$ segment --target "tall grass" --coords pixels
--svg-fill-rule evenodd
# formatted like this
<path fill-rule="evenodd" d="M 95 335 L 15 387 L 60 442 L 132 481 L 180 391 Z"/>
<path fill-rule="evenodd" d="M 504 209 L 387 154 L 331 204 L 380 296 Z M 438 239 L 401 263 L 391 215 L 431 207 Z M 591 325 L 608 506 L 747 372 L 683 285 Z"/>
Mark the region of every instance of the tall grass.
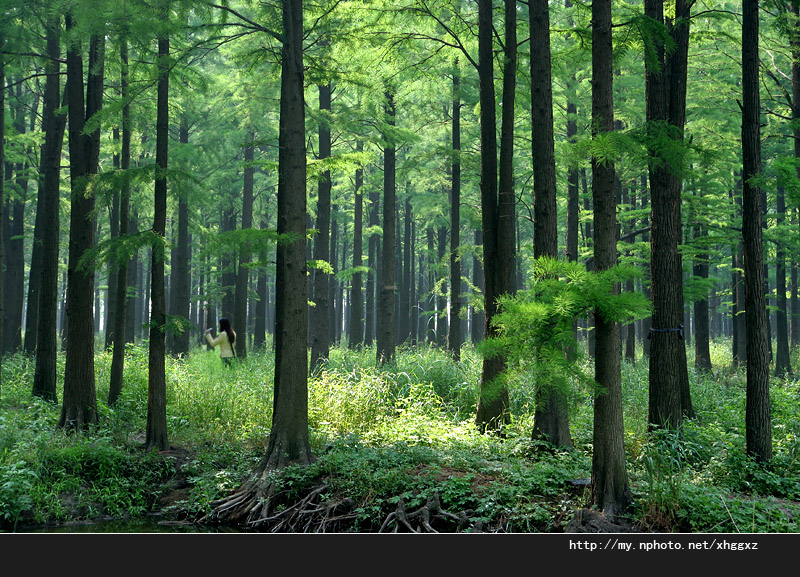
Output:
<path fill-rule="evenodd" d="M 377 366 L 374 347 L 354 351 L 334 346 L 328 361 L 308 380 L 310 440 L 318 462 L 290 478 L 308 483 L 314 475 L 327 475 L 332 488 L 359 499 L 364 511 L 363 528 L 369 531 L 400 491 L 409 499 L 423 500 L 434 491 L 447 496 L 446 507 L 468 506 L 507 530 L 560 531 L 568 508 L 586 506 L 588 496 L 569 481 L 591 476 L 593 392 L 577 384 L 571 392 L 570 419 L 573 451 L 537 451 L 530 442 L 536 385 L 523 374 L 509 388 L 512 419 L 503 436 L 480 435 L 473 423 L 480 384 L 481 357 L 467 344 L 458 363 L 438 347 L 399 347 L 394 364 Z M 799 531 L 800 470 L 798 382 L 790 378 L 772 380 L 772 400 L 774 461 L 758 466 L 745 456 L 744 435 L 745 378 L 742 370 L 731 366 L 729 342 L 719 341 L 712 346 L 713 373 L 695 372 L 689 346 L 690 384 L 696 417 L 686 422 L 679 436 L 648 434 L 648 363 L 639 349 L 637 363 L 623 362 L 622 373 L 625 446 L 631 486 L 635 499 L 633 516 L 659 530 L 728 531 L 743 526 L 756 531 Z M 106 406 L 111 353 L 98 352 L 95 365 L 100 425 L 81 435 L 64 435 L 54 428 L 61 407 L 31 397 L 34 363 L 23 355 L 7 356 L 3 363 L 3 388 L 0 397 L 0 528 L 12 526 L 15 520 L 61 519 L 95 513 L 99 502 L 107 513 L 136 515 L 153 506 L 162 480 L 172 474 L 141 450 L 147 415 L 147 344 L 127 348 L 122 395 L 113 407 Z M 236 487 L 263 455 L 271 426 L 274 364 L 270 351 L 253 351 L 232 369 L 224 368 L 216 352 L 197 347 L 181 358 L 167 357 L 166 369 L 168 430 L 171 446 L 190 448 L 193 460 L 187 466 L 191 486 L 182 507 L 186 513 L 205 511 L 213 499 Z M 592 374 L 592 360 L 586 357 L 582 371 Z M 65 494 L 83 505 L 67 507 Z M 736 514 L 749 507 L 749 523 Z M 63 359 L 59 358 L 59 384 L 63 373 Z"/>

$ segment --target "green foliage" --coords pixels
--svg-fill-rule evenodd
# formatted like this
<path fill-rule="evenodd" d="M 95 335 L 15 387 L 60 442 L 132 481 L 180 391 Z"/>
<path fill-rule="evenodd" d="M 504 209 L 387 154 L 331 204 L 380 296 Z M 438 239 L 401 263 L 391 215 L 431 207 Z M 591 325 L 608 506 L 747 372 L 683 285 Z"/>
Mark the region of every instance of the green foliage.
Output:
<path fill-rule="evenodd" d="M 544 257 L 534 261 L 530 289 L 519 291 L 513 296 L 505 295 L 499 299 L 500 311 L 494 319 L 499 335 L 482 342 L 478 349 L 487 357 L 503 356 L 517 375 L 524 374 L 531 376 L 534 383 L 546 383 L 550 386 L 567 391 L 572 382 L 589 384 L 593 381 L 579 361 L 580 352 L 575 325 L 577 319 L 585 318 L 594 311 L 613 322 L 631 321 L 646 315 L 650 304 L 641 293 L 618 292 L 613 289 L 616 284 L 635 277 L 638 273 L 633 267 L 618 266 L 602 272 L 587 271 L 583 264 Z"/>

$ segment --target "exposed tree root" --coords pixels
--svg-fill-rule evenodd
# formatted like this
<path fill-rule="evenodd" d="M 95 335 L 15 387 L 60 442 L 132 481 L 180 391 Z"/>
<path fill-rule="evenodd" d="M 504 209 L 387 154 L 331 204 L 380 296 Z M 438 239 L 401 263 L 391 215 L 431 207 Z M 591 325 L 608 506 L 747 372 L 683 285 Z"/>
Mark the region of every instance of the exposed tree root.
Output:
<path fill-rule="evenodd" d="M 471 522 L 468 514 L 473 511 L 462 511 L 457 514 L 452 513 L 442 509 L 439 496 L 436 492 L 425 505 L 410 513 L 406 509 L 405 503 L 401 497 L 396 510 L 388 515 L 378 532 L 390 532 L 434 533 L 445 532 L 461 532 L 467 529 L 471 529 L 476 532 L 483 532 L 482 523 L 479 521 Z M 445 526 L 438 530 L 433 526 L 434 522 L 444 523 Z"/>

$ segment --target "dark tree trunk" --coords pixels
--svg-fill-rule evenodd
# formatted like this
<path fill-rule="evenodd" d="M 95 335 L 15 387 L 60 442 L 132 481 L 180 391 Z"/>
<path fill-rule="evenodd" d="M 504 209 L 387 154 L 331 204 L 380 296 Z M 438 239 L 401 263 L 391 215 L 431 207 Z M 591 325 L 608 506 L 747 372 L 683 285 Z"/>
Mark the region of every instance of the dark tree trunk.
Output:
<path fill-rule="evenodd" d="M 36 359 L 33 388 L 33 394 L 57 403 L 57 355 L 58 351 L 57 328 L 58 292 L 58 267 L 60 223 L 59 212 L 60 165 L 66 119 L 65 114 L 56 114 L 60 96 L 59 60 L 60 54 L 60 21 L 55 18 L 47 24 L 47 48 L 50 59 L 46 67 L 48 74 L 45 86 L 43 121 L 45 140 L 42 151 L 42 185 L 39 195 L 42 214 L 42 235 L 40 285 L 36 333 Z"/>
<path fill-rule="evenodd" d="M 626 470 L 621 385 L 621 347 L 619 323 L 607 321 L 600 312 L 595 312 L 596 342 L 595 347 L 595 380 L 602 389 L 595 397 L 592 469 L 592 499 L 595 506 L 611 519 L 624 514 L 632 500 Z M 593 2 L 592 7 L 592 115 L 593 137 L 613 130 L 613 63 L 611 2 Z M 594 229 L 594 265 L 597 272 L 609 269 L 617 263 L 616 240 L 617 235 L 616 208 L 614 188 L 615 170 L 613 163 L 600 161 L 592 157 Z"/>
<path fill-rule="evenodd" d="M 0 90 L 0 172 L 5 163 L 5 90 Z M 0 283 L 0 375 L 2 374 L 2 360 L 3 356 L 2 352 L 3 332 L 2 320 L 4 312 L 3 307 L 4 292 L 3 285 L 5 283 Z M 5 35 L 0 35 L 0 87 L 5 87 L 5 58 L 3 52 L 5 45 Z M 5 202 L 4 179 L 0 177 L 0 223 L 4 222 L 4 208 Z M 3 263 L 4 251 L 4 242 L 3 235 L 0 233 L 0 263 Z M 2 386 L 2 379 L 0 376 L 0 387 Z"/>
<path fill-rule="evenodd" d="M 125 346 L 129 330 L 132 329 L 132 307 L 127 294 L 127 286 L 135 286 L 135 261 L 130 260 L 120 262 L 116 272 L 117 276 L 114 299 L 115 299 L 114 334 L 120 337 L 114 339 L 110 372 L 108 403 L 110 406 L 115 404 L 122 390 L 124 367 Z M 128 41 L 123 36 L 120 40 L 121 82 L 121 97 L 124 103 L 122 110 L 122 127 L 120 157 L 120 168 L 125 176 L 130 168 L 131 145 L 130 106 L 127 100 L 129 83 L 128 50 Z M 122 238 L 130 232 L 130 179 L 124 176 L 119 196 L 119 234 Z"/>
<path fill-rule="evenodd" d="M 554 143 L 549 9 L 547 0 L 529 0 L 530 39 L 531 45 L 530 70 L 531 96 L 534 224 L 534 258 L 550 257 L 554 259 L 558 257 L 556 182 Z M 532 435 L 532 440 L 543 440 L 558 446 L 567 447 L 572 445 L 569 428 L 567 394 L 543 382 L 537 384 L 537 396 Z"/>
<path fill-rule="evenodd" d="M 328 348 L 329 350 L 330 344 L 336 344 L 338 319 L 340 318 L 339 311 L 340 306 L 337 301 L 337 284 L 335 279 L 335 275 L 337 267 L 339 240 L 338 227 L 338 222 L 335 217 L 337 210 L 336 206 L 332 204 L 331 211 L 332 215 L 331 222 L 329 240 L 329 263 L 333 270 L 333 277 L 328 279 L 327 288 L 328 293 L 327 300 L 327 327 L 328 333 L 327 338 Z"/>
<path fill-rule="evenodd" d="M 301 0 L 284 0 L 283 5 L 283 30 L 279 146 L 279 168 L 277 233 L 291 236 L 290 240 L 278 243 L 276 257 L 276 316 L 273 420 L 266 453 L 255 473 L 232 495 L 215 503 L 209 518 L 213 521 L 257 524 L 272 514 L 270 498 L 274 490 L 272 483 L 273 472 L 290 463 L 306 464 L 312 461 L 308 425 L 308 356 L 307 341 L 308 309 L 306 241 L 306 170 L 303 84 L 303 32 Z"/>
<path fill-rule="evenodd" d="M 788 330 L 786 288 L 786 251 L 783 239 L 779 238 L 776 244 L 776 273 L 775 271 L 777 300 L 776 323 L 776 339 L 775 376 L 782 377 L 793 374 L 790 359 L 789 337 Z M 776 196 L 776 223 L 779 230 L 784 224 L 786 211 L 784 191 L 783 186 L 778 186 Z"/>
<path fill-rule="evenodd" d="M 315 370 L 328 359 L 330 344 L 330 308 L 333 303 L 329 302 L 330 277 L 328 272 L 317 268 L 313 272 L 313 298 L 314 306 L 311 310 L 311 369 Z M 314 259 L 318 261 L 331 262 L 330 254 L 331 238 L 331 181 L 330 172 L 326 171 L 320 177 L 318 191 L 316 233 L 314 241 Z M 319 127 L 319 159 L 323 160 L 331 156 L 331 133 L 326 114 L 331 111 L 331 84 L 319 85 L 319 107 L 322 117 Z"/>
<path fill-rule="evenodd" d="M 4 324 L 2 349 L 3 353 L 12 353 L 22 349 L 22 317 L 24 297 L 24 218 L 28 184 L 26 162 L 7 162 L 6 167 L 7 180 L 14 180 L 16 195 L 7 199 L 6 210 L 6 221 L 3 228 L 5 245 L 3 279 L 5 301 L 3 307 L 4 315 L 2 320 Z M 14 98 L 9 104 L 12 120 L 16 133 L 24 135 L 26 131 L 25 118 L 25 107 L 22 99 L 21 84 L 19 84 Z"/>
<path fill-rule="evenodd" d="M 105 341 L 105 350 L 111 350 L 114 343 L 116 310 L 116 299 L 118 278 L 117 273 L 119 262 L 109 263 L 108 271 L 107 292 L 104 323 Z M 120 234 L 120 190 L 114 187 L 109 214 L 110 238 L 119 240 Z M 119 171 L 121 165 L 120 154 L 113 152 L 112 164 L 114 171 Z M 115 126 L 112 131 L 112 136 L 115 148 L 120 141 L 120 129 Z"/>
<path fill-rule="evenodd" d="M 189 239 L 188 224 L 189 218 L 188 187 L 182 186 L 178 192 L 178 228 L 176 248 L 171 255 L 171 264 L 170 303 L 169 312 L 170 316 L 178 318 L 182 326 L 172 328 L 169 332 L 170 352 L 175 355 L 184 355 L 189 352 L 190 334 L 188 325 L 189 321 L 190 301 Z M 189 130 L 187 118 L 183 114 L 179 129 L 179 142 L 184 145 L 188 144 Z M 239 328 L 235 321 L 234 326 Z"/>
<path fill-rule="evenodd" d="M 399 319 L 400 323 L 398 339 L 398 343 L 405 343 L 410 340 L 411 316 L 412 310 L 410 296 L 411 286 L 411 266 L 410 262 L 412 258 L 411 249 L 411 232 L 412 210 L 409 192 L 406 196 L 404 207 L 404 229 L 402 283 L 399 302 Z"/>
<path fill-rule="evenodd" d="M 658 151 L 664 140 L 682 141 L 685 118 L 686 60 L 688 53 L 688 9 L 683 1 L 676 2 L 676 21 L 668 27 L 677 49 L 667 58 L 663 42 L 654 39 L 655 58 L 646 58 L 646 83 L 648 134 L 651 140 L 650 159 L 651 224 L 651 299 L 653 304 L 650 336 L 649 381 L 650 385 L 649 412 L 649 427 L 679 428 L 684 414 L 692 416 L 691 402 L 688 393 L 688 375 L 685 344 L 682 262 L 679 246 L 682 240 L 681 225 L 681 167 L 670 165 L 670 159 L 660 157 Z M 645 15 L 664 24 L 663 0 L 645 0 Z"/>
<path fill-rule="evenodd" d="M 255 350 L 260 350 L 264 348 L 266 343 L 267 324 L 269 301 L 269 290 L 267 272 L 265 267 L 269 257 L 269 253 L 263 248 L 259 258 L 262 264 L 258 268 L 257 291 L 258 299 L 255 308 L 255 328 L 253 336 L 253 346 Z M 268 229 L 268 223 L 266 215 L 263 215 L 260 226 L 262 230 Z"/>
<path fill-rule="evenodd" d="M 743 261 L 743 243 L 741 239 L 732 246 L 732 270 L 731 277 L 733 296 L 733 311 L 732 350 L 733 366 L 745 365 L 747 360 L 746 341 L 746 329 L 745 296 L 744 278 L 742 272 L 744 266 Z M 741 173 L 737 172 L 735 186 L 731 194 L 733 198 L 733 208 L 735 217 L 741 218 L 742 208 L 742 188 Z"/>
<path fill-rule="evenodd" d="M 366 282 L 365 323 L 365 337 L 364 342 L 366 346 L 371 346 L 375 339 L 376 321 L 376 290 L 379 265 L 379 256 L 380 238 L 373 232 L 379 223 L 379 209 L 380 196 L 377 187 L 373 187 L 369 193 L 368 221 L 371 232 L 368 239 L 368 265 L 369 271 Z"/>
<path fill-rule="evenodd" d="M 461 313 L 462 308 L 461 295 L 461 260 L 459 255 L 460 237 L 461 170 L 461 110 L 460 77 L 458 59 L 454 62 L 453 77 L 452 128 L 452 149 L 450 211 L 450 251 L 449 255 L 450 273 L 450 317 L 448 337 L 448 349 L 455 360 L 460 360 L 461 347 L 463 343 Z"/>
<path fill-rule="evenodd" d="M 769 461 L 772 456 L 772 446 L 769 381 L 769 348 L 767 326 L 766 298 L 764 292 L 764 266 L 761 192 L 755 180 L 761 173 L 759 76 L 758 36 L 759 29 L 757 0 L 744 0 L 742 24 L 742 92 L 743 214 L 742 220 L 744 255 L 746 335 L 747 359 L 746 413 L 745 417 L 747 453 L 758 461 Z"/>
<path fill-rule="evenodd" d="M 126 280 L 127 286 L 131 289 L 128 293 L 126 301 L 126 310 L 125 343 L 134 343 L 137 337 L 137 323 L 141 323 L 140 296 L 140 259 L 138 253 L 133 254 L 128 263 L 128 268 Z M 131 207 L 128 228 L 129 234 L 136 234 L 139 232 L 138 227 L 138 213 L 134 207 Z"/>
<path fill-rule="evenodd" d="M 395 144 L 392 140 L 393 135 L 388 135 L 384 147 L 383 229 L 382 248 L 382 261 L 377 324 L 377 342 L 376 359 L 379 364 L 389 363 L 394 360 L 395 347 L 394 326 L 395 272 L 395 236 L 396 232 L 395 191 L 396 150 Z M 386 98 L 385 111 L 387 124 L 391 129 L 395 124 L 395 108 L 394 95 L 392 89 L 387 89 L 385 94 Z"/>
<path fill-rule="evenodd" d="M 363 176 L 363 168 L 359 167 L 355 172 L 354 211 L 354 226 L 353 239 L 354 243 L 352 261 L 354 272 L 351 283 L 351 297 L 348 343 L 349 349 L 359 349 L 364 343 L 364 308 L 362 292 L 362 274 L 359 270 L 363 265 L 363 200 L 362 196 Z M 360 140 L 357 144 L 357 152 L 363 151 L 363 144 Z"/>
<path fill-rule="evenodd" d="M 237 357 L 243 360 L 247 355 L 247 348 L 248 334 L 247 325 L 248 295 L 249 291 L 251 250 L 248 243 L 243 243 L 238 250 L 238 261 L 234 307 L 234 317 L 233 324 L 237 334 L 234 344 Z M 242 202 L 241 229 L 248 230 L 253 228 L 254 178 L 255 168 L 253 164 L 254 158 L 254 149 L 252 141 L 256 136 L 251 132 L 248 136 L 251 142 L 247 143 L 244 149 L 243 189 Z"/>
<path fill-rule="evenodd" d="M 82 49 L 79 42 L 72 43 L 67 51 L 67 80 L 71 195 L 69 254 L 67 274 L 66 343 L 62 410 L 57 427 L 68 430 L 80 430 L 98 422 L 94 367 L 94 336 L 93 315 L 94 265 L 79 265 L 79 261 L 94 247 L 94 222 L 95 195 L 87 189 L 87 181 L 97 170 L 98 163 L 100 128 L 90 134 L 84 134 L 84 124 L 102 109 L 104 42 L 103 36 L 93 36 L 90 41 L 87 88 L 84 106 Z M 65 18 L 67 31 L 73 29 L 73 17 L 68 13 Z"/>
<path fill-rule="evenodd" d="M 478 48 L 479 58 L 478 67 L 480 100 L 481 146 L 481 201 L 484 248 L 485 300 L 485 334 L 488 339 L 498 334 L 492 319 L 498 311 L 497 298 L 513 292 L 514 276 L 514 252 L 515 212 L 512 165 L 513 153 L 513 119 L 515 92 L 516 58 L 516 1 L 505 0 L 505 20 L 502 118 L 501 125 L 500 162 L 498 168 L 496 132 L 496 107 L 493 72 L 493 40 L 492 1 L 478 0 Z M 476 419 L 476 424 L 481 432 L 500 429 L 508 420 L 508 390 L 500 377 L 506 368 L 505 358 L 499 355 L 483 359 L 483 363 Z"/>
<path fill-rule="evenodd" d="M 474 231 L 474 249 L 472 263 L 472 284 L 480 291 L 484 291 L 484 275 L 481 257 L 483 245 L 483 231 L 480 229 Z M 484 311 L 479 308 L 473 307 L 471 318 L 471 339 L 474 345 L 480 342 L 484 339 L 485 324 Z"/>
<path fill-rule="evenodd" d="M 220 305 L 220 317 L 226 317 L 232 320 L 235 308 L 235 287 L 236 283 L 235 262 L 235 254 L 231 250 L 226 248 L 219 260 L 219 265 L 222 295 Z M 221 213 L 221 228 L 223 232 L 231 232 L 235 230 L 236 226 L 236 218 L 233 205 L 234 200 L 231 196 L 224 200 L 226 204 Z"/>
<path fill-rule="evenodd" d="M 796 166 L 796 173 L 800 179 L 800 2 L 793 0 L 790 3 L 790 9 L 794 17 L 794 28 L 790 42 L 792 58 L 791 76 L 792 80 L 792 107 L 791 114 L 793 130 L 794 152 L 795 160 L 799 162 Z M 791 313 L 790 323 L 791 343 L 792 348 L 800 343 L 800 310 L 798 306 L 798 266 L 795 258 L 790 258 L 791 264 L 790 275 L 791 297 L 790 295 Z M 795 224 L 800 222 L 800 211 L 794 210 Z"/>
<path fill-rule="evenodd" d="M 707 294 L 694 302 L 695 344 L 695 366 L 698 371 L 712 371 L 712 365 L 710 351 L 709 302 Z M 702 282 L 706 282 L 709 277 L 709 256 L 705 253 L 700 253 L 695 256 L 693 263 L 693 274 Z M 705 232 L 701 225 L 696 225 L 694 231 L 695 239 L 700 239 L 705 236 Z"/>
<path fill-rule="evenodd" d="M 437 330 L 436 337 L 437 345 L 444 349 L 447 345 L 448 326 L 447 295 L 447 290 L 446 274 L 442 272 L 443 279 L 441 282 L 440 288 L 437 292 Z M 442 226 L 438 228 L 437 239 L 438 243 L 437 252 L 437 269 L 442 271 L 447 253 L 447 240 L 448 242 L 447 226 Z"/>
<path fill-rule="evenodd" d="M 148 407 L 145 446 L 148 449 L 165 450 L 169 449 L 166 414 L 166 384 L 165 365 L 166 343 L 165 245 L 167 206 L 167 178 L 169 126 L 169 54 L 170 42 L 168 36 L 161 36 L 158 40 L 158 69 L 156 135 L 156 176 L 154 185 L 153 244 L 151 251 L 151 283 L 150 296 L 151 308 L 149 336 L 148 375 Z"/>

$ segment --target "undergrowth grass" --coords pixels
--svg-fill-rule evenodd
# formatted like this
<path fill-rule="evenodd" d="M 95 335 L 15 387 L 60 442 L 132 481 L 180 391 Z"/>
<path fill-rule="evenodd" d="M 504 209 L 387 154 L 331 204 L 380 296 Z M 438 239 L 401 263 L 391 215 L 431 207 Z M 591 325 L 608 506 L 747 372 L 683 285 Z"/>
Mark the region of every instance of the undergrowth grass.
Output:
<path fill-rule="evenodd" d="M 282 478 L 287 490 L 297 493 L 324 478 L 331 495 L 355 499 L 358 513 L 353 530 L 374 531 L 401 497 L 410 509 L 437 493 L 446 509 L 467 510 L 497 531 L 561 532 L 573 511 L 591 504 L 586 482 L 591 476 L 593 411 L 592 392 L 578 385 L 571 393 L 570 420 L 573 449 L 557 450 L 531 441 L 535 386 L 522 375 L 510 390 L 511 421 L 501 435 L 479 435 L 474 424 L 482 359 L 471 346 L 464 346 L 460 363 L 435 347 L 399 347 L 394 364 L 377 366 L 374 347 L 355 351 L 335 346 L 327 363 L 308 380 L 309 424 L 316 463 L 307 467 L 290 467 Z M 637 363 L 622 362 L 624 436 L 630 486 L 635 499 L 630 516 L 644 528 L 662 531 L 723 532 L 800 532 L 800 413 L 797 380 L 773 378 L 771 391 L 774 459 L 769 464 L 756 464 L 746 456 L 744 444 L 744 371 L 730 366 L 729 343 L 718 341 L 712 347 L 713 373 L 695 372 L 689 346 L 690 385 L 696 417 L 686 422 L 680 434 L 648 434 L 648 363 L 639 350 Z M 155 509 L 175 472 L 173 461 L 142 449 L 147 414 L 147 347 L 138 345 L 127 348 L 123 392 L 113 408 L 106 404 L 111 353 L 100 352 L 95 357 L 96 385 L 100 422 L 93 430 L 68 436 L 55 429 L 61 406 L 31 397 L 34 361 L 20 354 L 4 357 L 0 406 L 0 530 L 14 530 L 22 525 L 107 516 L 136 517 Z M 167 419 L 171 446 L 187 450 L 191 459 L 182 467 L 188 481 L 183 499 L 170 505 L 175 513 L 191 519 L 211 509 L 209 503 L 239 486 L 263 456 L 271 425 L 274 363 L 270 351 L 253 351 L 232 369 L 225 369 L 215 352 L 198 347 L 184 357 L 167 357 Z M 591 375 L 592 362 L 585 359 L 582 370 Z"/>

